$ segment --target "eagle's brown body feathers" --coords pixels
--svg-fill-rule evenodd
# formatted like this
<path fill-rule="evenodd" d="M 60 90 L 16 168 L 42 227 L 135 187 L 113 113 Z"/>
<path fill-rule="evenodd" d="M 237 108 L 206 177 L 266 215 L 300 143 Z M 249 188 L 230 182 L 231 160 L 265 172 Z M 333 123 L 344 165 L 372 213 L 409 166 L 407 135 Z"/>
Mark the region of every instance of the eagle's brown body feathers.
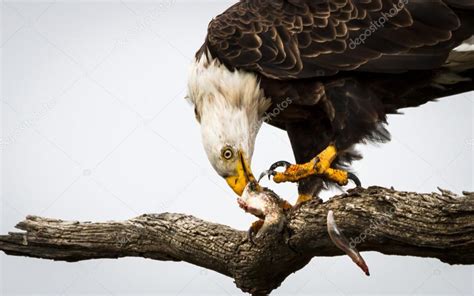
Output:
<path fill-rule="evenodd" d="M 287 131 L 298 163 L 308 161 L 329 144 L 334 143 L 341 152 L 335 164 L 343 165 L 357 156 L 349 150 L 355 144 L 369 140 L 386 141 L 390 137 L 383 127 L 387 113 L 395 113 L 400 108 L 419 105 L 436 98 L 473 90 L 474 83 L 465 77 L 473 77 L 474 71 L 468 68 L 454 74 L 453 69 L 446 66 L 448 57 L 454 48 L 474 34 L 474 0 L 243 0 L 233 6 L 210 23 L 205 43 L 197 55 L 210 54 L 231 70 L 238 69 L 256 73 L 266 97 L 271 99 L 274 106 L 290 97 L 292 103 L 278 115 L 270 117 L 269 123 Z M 300 192 L 315 194 L 321 187 L 322 181 L 316 178 L 310 178 L 300 183 Z M 453 73 L 460 81 L 443 82 L 442 76 Z M 473 54 L 467 57 L 473 62 Z"/>

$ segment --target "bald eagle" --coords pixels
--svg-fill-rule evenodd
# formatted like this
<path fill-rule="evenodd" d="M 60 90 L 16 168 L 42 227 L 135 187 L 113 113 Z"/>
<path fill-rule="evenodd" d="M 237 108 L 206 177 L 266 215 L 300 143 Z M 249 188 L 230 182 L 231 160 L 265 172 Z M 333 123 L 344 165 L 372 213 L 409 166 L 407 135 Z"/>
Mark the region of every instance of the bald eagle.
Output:
<path fill-rule="evenodd" d="M 346 185 L 351 178 L 357 181 L 354 175 L 347 172 L 349 163 L 361 157 L 352 149 L 357 143 L 389 141 L 389 135 L 385 128 L 387 114 L 396 113 L 401 108 L 418 106 L 433 99 L 474 90 L 474 53 L 472 46 L 461 52 L 459 47 L 474 34 L 474 0 L 241 0 L 211 21 L 205 41 L 197 53 L 190 70 L 188 85 L 188 97 L 194 106 L 196 117 L 201 126 L 202 141 L 209 160 L 216 171 L 238 195 L 242 194 L 247 183 L 255 179 L 250 168 L 256 136 L 263 122 L 286 131 L 292 146 L 296 163 L 278 162 L 272 166 L 270 172 L 275 182 L 297 182 L 299 194 L 297 204 L 312 199 L 328 184 Z M 283 163 L 285 170 L 275 171 Z"/>

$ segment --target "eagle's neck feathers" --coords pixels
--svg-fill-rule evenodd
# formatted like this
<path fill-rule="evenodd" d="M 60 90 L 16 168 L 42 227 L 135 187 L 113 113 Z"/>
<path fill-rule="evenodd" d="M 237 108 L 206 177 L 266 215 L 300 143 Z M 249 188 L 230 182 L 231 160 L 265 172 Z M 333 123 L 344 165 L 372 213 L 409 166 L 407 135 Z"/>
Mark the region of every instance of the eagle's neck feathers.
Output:
<path fill-rule="evenodd" d="M 228 141 L 230 145 L 239 143 L 245 149 L 252 153 L 256 135 L 262 123 L 262 117 L 270 105 L 270 100 L 266 98 L 259 84 L 257 76 L 253 73 L 237 70 L 231 71 L 215 58 L 211 58 L 209 54 L 202 54 L 191 66 L 188 83 L 188 98 L 194 104 L 196 113 L 201 123 L 204 143 L 209 149 L 224 142 Z"/>
<path fill-rule="evenodd" d="M 216 103 L 227 104 L 236 108 L 248 110 L 249 113 L 256 113 L 261 117 L 270 104 L 270 100 L 265 98 L 263 91 L 260 87 L 256 74 L 236 69 L 233 71 L 230 70 L 216 58 L 212 58 L 209 54 L 202 54 L 199 58 L 195 60 L 191 66 L 188 84 L 188 95 L 193 104 L 201 111 L 200 108 L 205 106 L 207 102 Z"/>

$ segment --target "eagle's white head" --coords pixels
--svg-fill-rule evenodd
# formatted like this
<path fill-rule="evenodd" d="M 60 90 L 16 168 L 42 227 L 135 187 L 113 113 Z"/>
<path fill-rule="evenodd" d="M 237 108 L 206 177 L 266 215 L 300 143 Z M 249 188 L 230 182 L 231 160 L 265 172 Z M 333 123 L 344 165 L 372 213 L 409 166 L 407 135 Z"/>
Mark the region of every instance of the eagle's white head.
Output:
<path fill-rule="evenodd" d="M 188 83 L 188 98 L 194 105 L 196 117 L 201 126 L 202 141 L 209 160 L 217 173 L 225 179 L 229 185 L 237 194 L 241 195 L 248 181 L 254 179 L 250 167 L 256 136 L 261 126 L 263 115 L 270 105 L 270 100 L 265 98 L 255 74 L 238 70 L 230 71 L 216 59 L 212 59 L 209 55 L 204 54 L 191 65 Z"/>

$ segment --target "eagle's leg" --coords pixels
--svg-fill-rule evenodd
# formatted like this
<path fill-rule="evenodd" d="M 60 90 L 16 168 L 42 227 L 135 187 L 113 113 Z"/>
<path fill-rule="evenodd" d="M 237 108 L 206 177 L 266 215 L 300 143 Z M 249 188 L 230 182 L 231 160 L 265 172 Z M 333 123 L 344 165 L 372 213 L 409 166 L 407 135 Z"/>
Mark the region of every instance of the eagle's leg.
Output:
<path fill-rule="evenodd" d="M 271 166 L 268 173 L 273 176 L 273 180 L 277 183 L 286 182 L 297 182 L 309 177 L 317 175 L 322 176 L 326 179 L 342 186 L 348 184 L 348 180 L 351 179 L 355 182 L 357 186 L 360 186 L 360 182 L 354 175 L 343 170 L 335 169 L 331 168 L 331 165 L 337 155 L 337 150 L 334 145 L 330 145 L 308 162 L 303 164 L 290 164 L 286 162 L 278 162 Z M 302 194 L 297 203 L 313 198 L 308 195 L 306 200 L 305 200 L 306 196 Z M 285 166 L 285 172 L 277 172 L 273 170 L 280 166 Z"/>

